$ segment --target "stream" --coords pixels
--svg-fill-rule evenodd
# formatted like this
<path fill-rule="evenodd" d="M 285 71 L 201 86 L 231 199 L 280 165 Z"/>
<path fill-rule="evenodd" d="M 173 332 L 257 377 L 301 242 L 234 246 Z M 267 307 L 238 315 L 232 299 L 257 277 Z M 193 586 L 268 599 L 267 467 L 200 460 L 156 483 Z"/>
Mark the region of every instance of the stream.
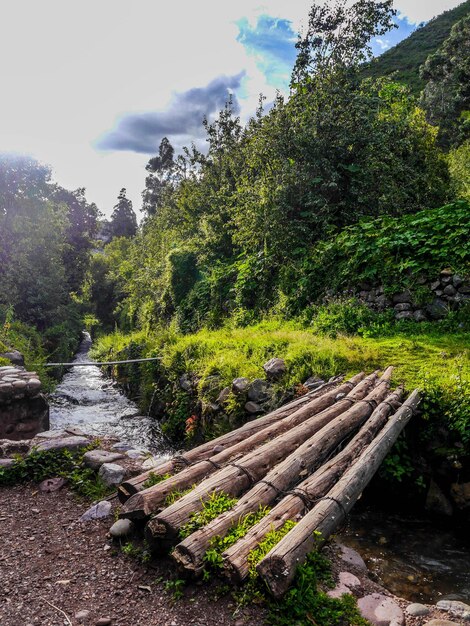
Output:
<path fill-rule="evenodd" d="M 157 421 L 147 416 L 140 416 L 138 407 L 121 392 L 115 382 L 105 376 L 97 365 L 71 367 L 49 399 L 50 407 L 50 429 L 63 429 L 71 426 L 80 428 L 88 434 L 99 436 L 108 435 L 115 436 L 130 445 L 150 451 L 155 454 L 168 455 L 169 447 Z M 73 362 L 90 362 L 89 351 L 92 343 L 89 333 L 83 332 L 84 337 Z"/>
<path fill-rule="evenodd" d="M 375 578 L 392 592 L 411 601 L 434 603 L 441 599 L 452 599 L 470 603 L 470 540 L 468 529 L 453 529 L 438 526 L 430 520 L 388 512 L 370 506 L 366 507 L 359 505 L 350 514 L 347 524 L 338 537 L 341 542 L 359 551 Z M 157 421 L 146 416 L 139 416 L 138 406 L 123 395 L 115 383 L 104 375 L 96 365 L 71 367 L 50 398 L 50 416 L 51 428 L 58 429 L 74 426 L 94 435 L 113 435 L 132 446 L 151 451 L 154 455 L 166 457 L 171 453 L 171 447 L 166 440 Z M 84 333 L 84 337 L 74 362 L 89 362 L 91 339 L 88 333 Z"/>

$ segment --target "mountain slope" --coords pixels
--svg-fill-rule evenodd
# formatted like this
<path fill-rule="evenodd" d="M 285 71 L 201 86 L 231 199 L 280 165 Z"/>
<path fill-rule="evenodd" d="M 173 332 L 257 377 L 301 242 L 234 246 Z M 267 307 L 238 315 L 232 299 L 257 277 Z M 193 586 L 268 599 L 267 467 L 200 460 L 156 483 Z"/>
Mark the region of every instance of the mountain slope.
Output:
<path fill-rule="evenodd" d="M 396 81 L 407 84 L 416 95 L 424 88 L 424 82 L 419 75 L 419 68 L 426 61 L 427 57 L 438 49 L 449 35 L 453 25 L 465 16 L 470 13 L 470 0 L 467 0 L 453 9 L 445 12 L 432 20 L 395 46 L 372 61 L 364 70 L 365 75 L 375 77 L 386 76 L 396 72 Z"/>

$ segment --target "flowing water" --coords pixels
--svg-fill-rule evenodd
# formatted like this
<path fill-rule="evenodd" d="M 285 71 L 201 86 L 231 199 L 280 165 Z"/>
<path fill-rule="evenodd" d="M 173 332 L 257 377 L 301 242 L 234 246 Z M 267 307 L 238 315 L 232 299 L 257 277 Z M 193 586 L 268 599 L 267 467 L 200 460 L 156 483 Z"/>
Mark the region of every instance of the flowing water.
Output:
<path fill-rule="evenodd" d="M 138 406 L 123 395 L 115 383 L 104 375 L 96 365 L 71 367 L 50 398 L 50 423 L 52 429 L 61 429 L 72 426 L 80 428 L 88 434 L 97 435 L 112 435 L 136 447 L 163 454 L 169 450 L 157 421 L 146 416 L 139 416 Z M 90 362 L 89 352 L 91 345 L 91 339 L 89 333 L 83 333 L 84 337 L 74 362 Z"/>
<path fill-rule="evenodd" d="M 441 599 L 456 600 L 470 603 L 470 540 L 468 528 L 440 525 L 429 519 L 388 512 L 371 506 L 352 510 L 346 527 L 338 537 L 341 542 L 357 550 L 364 559 L 369 569 L 384 586 L 397 595 L 414 602 L 423 602 L 434 603 Z"/>

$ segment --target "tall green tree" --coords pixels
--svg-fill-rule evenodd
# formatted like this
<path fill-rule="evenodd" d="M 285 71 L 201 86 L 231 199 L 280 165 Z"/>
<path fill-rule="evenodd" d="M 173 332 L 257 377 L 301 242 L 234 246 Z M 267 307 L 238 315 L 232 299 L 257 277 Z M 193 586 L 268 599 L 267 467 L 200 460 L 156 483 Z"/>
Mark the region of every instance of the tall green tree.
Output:
<path fill-rule="evenodd" d="M 174 159 L 174 149 L 167 137 L 163 137 L 159 146 L 158 154 L 150 159 L 146 166 L 146 170 L 148 174 L 145 181 L 145 188 L 142 194 L 142 211 L 148 216 L 155 215 L 164 203 L 166 193 L 169 192 L 172 186 L 172 179 L 176 166 Z"/>
<path fill-rule="evenodd" d="M 118 196 L 118 200 L 111 216 L 111 220 L 110 229 L 113 237 L 131 237 L 135 236 L 137 229 L 137 220 L 136 215 L 132 207 L 132 201 L 126 197 L 126 189 L 122 188 Z"/>

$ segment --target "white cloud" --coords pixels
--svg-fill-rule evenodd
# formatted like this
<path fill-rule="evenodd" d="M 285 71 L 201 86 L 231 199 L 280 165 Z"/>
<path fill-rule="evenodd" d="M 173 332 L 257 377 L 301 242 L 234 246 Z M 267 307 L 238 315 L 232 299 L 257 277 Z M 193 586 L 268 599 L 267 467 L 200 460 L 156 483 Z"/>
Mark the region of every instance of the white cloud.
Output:
<path fill-rule="evenodd" d="M 407 17 L 410 23 L 418 24 L 418 23 L 429 20 L 447 10 L 454 8 L 463 2 L 461 0 L 395 0 L 394 6 L 399 12 L 402 15 Z"/>

